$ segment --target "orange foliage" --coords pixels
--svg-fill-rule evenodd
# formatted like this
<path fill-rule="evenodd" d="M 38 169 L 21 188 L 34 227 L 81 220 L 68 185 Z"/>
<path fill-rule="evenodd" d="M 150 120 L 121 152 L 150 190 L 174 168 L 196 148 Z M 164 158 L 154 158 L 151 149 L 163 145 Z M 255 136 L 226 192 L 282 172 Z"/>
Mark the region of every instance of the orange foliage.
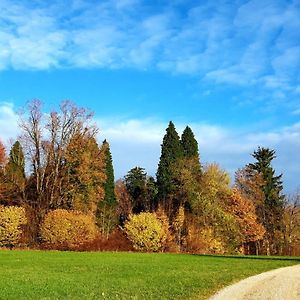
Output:
<path fill-rule="evenodd" d="M 120 179 L 116 182 L 115 187 L 115 192 L 117 200 L 117 212 L 120 217 L 121 224 L 124 223 L 127 218 L 132 211 L 132 204 L 130 198 L 130 196 L 123 181 Z"/>
<path fill-rule="evenodd" d="M 226 200 L 227 207 L 227 211 L 234 216 L 238 223 L 242 234 L 242 238 L 244 243 L 252 242 L 260 240 L 263 238 L 265 232 L 265 228 L 257 221 L 257 217 L 254 204 L 249 200 L 242 196 L 240 192 L 234 188 L 232 194 Z"/>
<path fill-rule="evenodd" d="M 83 251 L 134 251 L 133 245 L 132 244 L 126 236 L 123 230 L 116 228 L 108 237 L 105 235 L 99 235 L 92 241 L 79 245 L 74 250 Z"/>

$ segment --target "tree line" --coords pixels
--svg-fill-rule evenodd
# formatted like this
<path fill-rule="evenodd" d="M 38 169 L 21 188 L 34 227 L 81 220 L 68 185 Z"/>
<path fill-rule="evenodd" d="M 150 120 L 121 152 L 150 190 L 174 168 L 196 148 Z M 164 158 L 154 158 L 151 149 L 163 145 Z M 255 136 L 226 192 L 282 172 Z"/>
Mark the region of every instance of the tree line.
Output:
<path fill-rule="evenodd" d="M 25 244 L 35 247 L 46 242 L 56 244 L 69 238 L 74 245 L 76 230 L 72 233 L 71 227 L 77 228 L 77 233 L 81 232 L 81 243 L 88 236 L 94 239 L 99 235 L 108 240 L 117 230 L 125 235 L 141 251 L 146 240 L 157 242 L 152 249 L 170 251 L 182 251 L 204 253 L 234 253 L 278 255 L 287 254 L 294 254 L 299 251 L 300 233 L 300 209 L 299 196 L 295 194 L 291 200 L 283 194 L 282 174 L 277 175 L 271 163 L 277 156 L 273 149 L 258 147 L 252 155 L 255 161 L 236 172 L 234 185 L 230 183 L 230 175 L 216 164 L 203 164 L 200 159 L 198 145 L 192 130 L 187 125 L 180 138 L 173 123 L 169 123 L 161 145 L 161 153 L 156 176 L 148 176 L 144 168 L 137 166 L 131 169 L 124 178 L 115 181 L 112 157 L 109 144 L 105 139 L 100 146 L 97 141 L 98 129 L 93 122 L 92 115 L 88 110 L 81 108 L 70 102 L 62 102 L 59 109 L 48 114 L 43 113 L 41 101 L 34 100 L 28 106 L 26 111 L 20 117 L 21 137 L 12 144 L 9 154 L 0 143 L 0 224 L 14 218 L 21 221 L 14 226 Z M 26 216 L 26 223 L 16 212 L 12 218 L 12 207 L 22 208 Z M 8 235 L 0 231 L 0 246 L 4 245 Z M 70 234 L 66 238 L 66 230 Z"/>

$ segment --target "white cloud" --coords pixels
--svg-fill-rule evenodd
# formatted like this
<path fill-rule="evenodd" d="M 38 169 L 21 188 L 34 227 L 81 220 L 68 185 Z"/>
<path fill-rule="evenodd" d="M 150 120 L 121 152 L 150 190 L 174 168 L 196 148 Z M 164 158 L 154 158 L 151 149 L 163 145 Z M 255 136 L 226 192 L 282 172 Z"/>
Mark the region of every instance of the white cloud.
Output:
<path fill-rule="evenodd" d="M 107 68 L 111 69 L 128 68 L 147 70 L 157 70 L 174 74 L 183 74 L 198 78 L 211 89 L 211 85 L 226 85 L 243 88 L 242 97 L 249 103 L 261 103 L 270 108 L 277 103 L 288 108 L 297 107 L 300 72 L 300 44 L 298 36 L 300 29 L 300 9 L 294 4 L 286 1 L 252 0 L 239 4 L 232 2 L 225 4 L 218 1 L 205 1 L 183 8 L 182 3 L 178 2 L 156 6 L 149 6 L 138 0 L 108 0 L 99 2 L 76 0 L 70 2 L 56 1 L 46 4 L 42 2 L 31 5 L 27 2 L 1 0 L 0 5 L 0 70 L 15 69 L 32 69 L 43 70 L 51 68 Z"/>
<path fill-rule="evenodd" d="M 202 163 L 217 162 L 224 168 L 230 172 L 232 176 L 237 169 L 252 161 L 251 154 L 258 146 L 269 147 L 276 150 L 277 158 L 274 162 L 278 173 L 283 173 L 285 186 L 287 191 L 293 191 L 300 183 L 300 162 L 298 158 L 300 149 L 300 123 L 270 131 L 247 130 L 226 128 L 218 125 L 193 123 L 188 125 L 192 128 L 199 143 L 200 155 Z M 145 167 L 147 172 L 152 175 L 155 175 L 156 170 L 160 155 L 160 148 L 167 124 L 164 122 L 151 118 L 143 120 L 133 119 L 110 119 L 101 118 L 96 120 L 96 122 L 100 129 L 99 142 L 107 138 L 111 146 L 116 176 L 118 178 L 125 175 L 130 169 L 136 166 Z M 18 116 L 12 103 L 6 102 L 0 104 L 0 138 L 8 145 L 11 138 L 16 139 L 20 132 L 18 126 Z M 179 134 L 181 134 L 186 124 L 176 123 L 176 127 Z"/>
<path fill-rule="evenodd" d="M 300 123 L 297 123 L 292 126 L 280 128 L 273 131 L 248 131 L 232 129 L 210 124 L 189 124 L 193 130 L 199 143 L 200 154 L 202 163 L 217 162 L 224 168 L 230 172 L 233 178 L 235 171 L 253 160 L 251 154 L 258 146 L 269 147 L 276 150 L 277 159 L 273 162 L 278 174 L 282 172 L 284 176 L 285 187 L 287 191 L 293 191 L 300 183 L 299 179 L 300 171 L 300 161 L 297 159 L 300 148 Z M 149 119 L 145 121 L 137 120 L 120 121 L 116 120 L 99 120 L 98 123 L 103 126 L 100 136 L 107 139 L 110 143 L 117 177 L 123 176 L 132 168 L 136 166 L 145 167 L 149 174 L 155 175 L 156 170 L 160 155 L 160 147 L 165 131 L 167 124 L 156 120 Z M 180 135 L 186 124 L 176 124 L 177 130 Z"/>
<path fill-rule="evenodd" d="M 23 2 L 2 0 L 0 4 L 0 21 L 2 18 L 0 33 L 0 69 L 12 68 L 21 69 L 31 68 L 39 69 L 67 67 L 110 68 L 122 67 L 145 68 L 157 68 L 161 70 L 194 75 L 224 83 L 249 85 L 250 84 L 261 84 L 260 77 L 273 78 L 273 82 L 287 79 L 291 85 L 297 77 L 300 62 L 298 33 L 300 28 L 299 9 L 296 5 L 283 1 L 262 1 L 252 0 L 240 5 L 205 1 L 190 8 L 180 16 L 176 3 L 149 11 L 142 2 L 135 0 L 118 0 L 95 2 L 75 0 L 70 4 L 62 2 L 54 2 L 50 5 L 31 6 Z M 267 83 L 267 88 L 275 88 Z"/>
<path fill-rule="evenodd" d="M 9 102 L 0 102 L 0 140 L 4 142 L 7 145 L 9 145 L 10 139 L 16 139 L 19 133 L 18 124 L 18 116 L 16 112 L 15 111 L 13 104 Z"/>

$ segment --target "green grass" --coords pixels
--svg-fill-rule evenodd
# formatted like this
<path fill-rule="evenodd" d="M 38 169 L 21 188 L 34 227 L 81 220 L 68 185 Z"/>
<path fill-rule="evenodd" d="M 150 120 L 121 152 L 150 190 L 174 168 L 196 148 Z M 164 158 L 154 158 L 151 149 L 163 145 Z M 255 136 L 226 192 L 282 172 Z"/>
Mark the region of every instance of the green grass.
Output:
<path fill-rule="evenodd" d="M 261 258 L 257 259 L 240 257 L 204 256 L 176 254 L 109 253 L 104 253 L 40 251 L 4 251 L 0 252 L 0 299 L 144 299 L 204 299 L 222 287 L 243 278 L 272 269 L 300 263 L 300 259 Z"/>

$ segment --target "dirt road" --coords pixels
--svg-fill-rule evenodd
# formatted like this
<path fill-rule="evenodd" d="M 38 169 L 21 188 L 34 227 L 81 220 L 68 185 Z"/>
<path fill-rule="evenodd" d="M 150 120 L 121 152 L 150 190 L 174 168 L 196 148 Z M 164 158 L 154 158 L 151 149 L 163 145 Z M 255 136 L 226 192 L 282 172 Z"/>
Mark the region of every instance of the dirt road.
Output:
<path fill-rule="evenodd" d="M 214 295 L 211 300 L 300 300 L 300 264 L 295 266 L 287 267 L 278 269 L 250 277 L 226 288 Z"/>

